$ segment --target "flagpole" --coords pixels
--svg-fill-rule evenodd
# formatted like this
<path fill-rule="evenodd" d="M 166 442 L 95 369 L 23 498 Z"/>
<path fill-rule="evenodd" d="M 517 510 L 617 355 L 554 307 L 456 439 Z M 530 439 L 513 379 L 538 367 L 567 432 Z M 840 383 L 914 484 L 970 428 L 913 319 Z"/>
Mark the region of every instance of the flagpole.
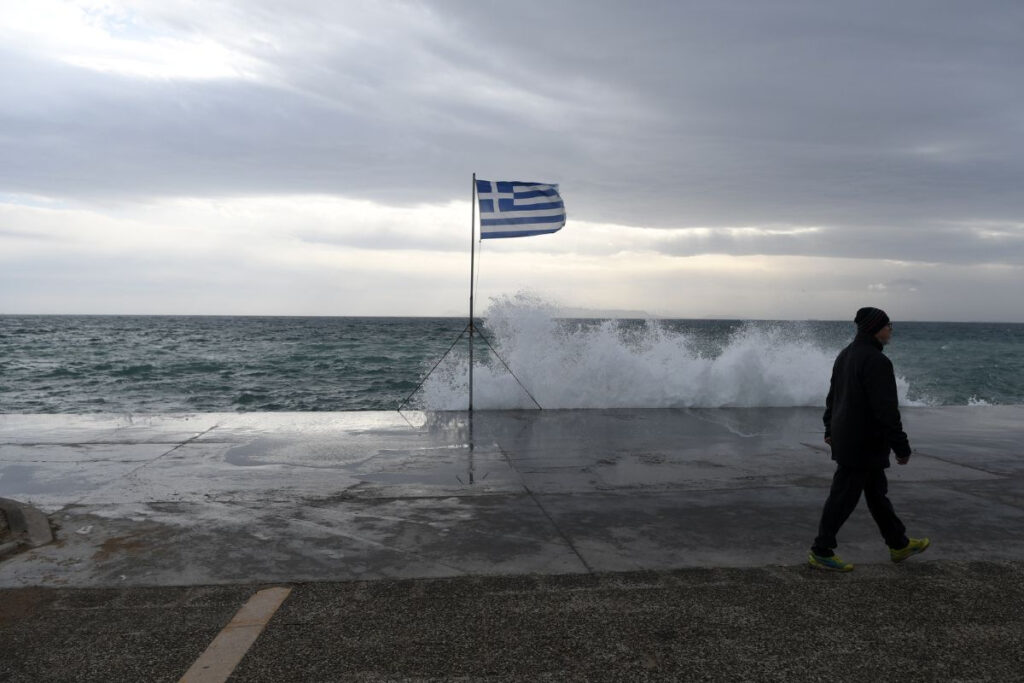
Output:
<path fill-rule="evenodd" d="M 468 409 L 471 414 L 473 410 L 473 348 L 474 326 L 474 279 L 475 257 L 476 187 L 476 176 L 474 171 L 472 178 L 471 209 L 471 259 L 470 280 L 469 321 L 468 325 L 469 333 L 469 394 Z"/>

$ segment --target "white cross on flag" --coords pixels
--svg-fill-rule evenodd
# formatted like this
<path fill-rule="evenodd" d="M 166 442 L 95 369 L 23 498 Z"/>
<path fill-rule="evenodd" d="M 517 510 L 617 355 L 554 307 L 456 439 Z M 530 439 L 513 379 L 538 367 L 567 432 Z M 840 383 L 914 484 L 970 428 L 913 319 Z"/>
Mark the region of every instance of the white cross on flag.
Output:
<path fill-rule="evenodd" d="M 477 179 L 476 186 L 480 217 L 480 239 L 529 236 L 556 232 L 564 226 L 566 219 L 564 204 L 558 192 L 558 185 L 529 182 L 507 181 L 490 181 Z"/>

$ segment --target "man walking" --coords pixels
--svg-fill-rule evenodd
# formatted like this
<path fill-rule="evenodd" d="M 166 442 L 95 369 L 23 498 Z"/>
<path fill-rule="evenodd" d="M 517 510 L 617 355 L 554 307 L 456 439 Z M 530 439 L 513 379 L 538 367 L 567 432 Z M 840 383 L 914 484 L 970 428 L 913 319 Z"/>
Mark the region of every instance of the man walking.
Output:
<path fill-rule="evenodd" d="M 927 549 L 930 539 L 909 539 L 887 496 L 885 469 L 889 467 L 889 452 L 895 451 L 898 465 L 906 465 L 911 454 L 908 438 L 903 430 L 898 404 L 897 390 L 892 362 L 881 352 L 892 336 L 892 325 L 886 313 L 880 309 L 867 307 L 856 313 L 857 336 L 838 356 L 834 364 L 824 417 L 825 441 L 832 447 L 832 459 L 838 463 L 829 494 L 824 506 L 817 536 L 809 554 L 809 565 L 819 569 L 835 571 L 851 571 L 854 567 L 834 553 L 837 533 L 857 505 L 863 491 L 870 512 L 889 548 L 892 562 L 900 562 Z"/>

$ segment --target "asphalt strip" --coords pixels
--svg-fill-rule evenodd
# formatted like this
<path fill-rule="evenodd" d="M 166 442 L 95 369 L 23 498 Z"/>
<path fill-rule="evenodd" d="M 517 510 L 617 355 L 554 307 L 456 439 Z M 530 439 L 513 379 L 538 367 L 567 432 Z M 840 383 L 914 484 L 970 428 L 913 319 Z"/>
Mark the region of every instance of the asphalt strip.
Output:
<path fill-rule="evenodd" d="M 227 680 L 276 612 L 291 592 L 292 588 L 276 587 L 259 591 L 247 601 L 179 681 L 179 683 L 222 683 Z"/>

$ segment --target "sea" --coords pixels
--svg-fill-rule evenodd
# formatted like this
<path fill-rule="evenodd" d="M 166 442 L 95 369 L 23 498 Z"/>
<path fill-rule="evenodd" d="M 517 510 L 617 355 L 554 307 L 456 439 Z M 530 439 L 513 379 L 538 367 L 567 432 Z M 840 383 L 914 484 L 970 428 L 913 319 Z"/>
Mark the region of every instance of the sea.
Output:
<path fill-rule="evenodd" d="M 253 411 L 464 410 L 468 404 L 469 337 L 466 318 L 0 315 L 0 413 L 161 413 Z M 834 356 L 854 337 L 853 322 L 564 318 L 551 306 L 508 302 L 492 306 L 474 326 L 474 409 L 547 409 L 823 406 Z M 885 350 L 895 365 L 901 405 L 946 406 L 1024 404 L 1024 323 L 894 322 L 893 341 Z"/>

